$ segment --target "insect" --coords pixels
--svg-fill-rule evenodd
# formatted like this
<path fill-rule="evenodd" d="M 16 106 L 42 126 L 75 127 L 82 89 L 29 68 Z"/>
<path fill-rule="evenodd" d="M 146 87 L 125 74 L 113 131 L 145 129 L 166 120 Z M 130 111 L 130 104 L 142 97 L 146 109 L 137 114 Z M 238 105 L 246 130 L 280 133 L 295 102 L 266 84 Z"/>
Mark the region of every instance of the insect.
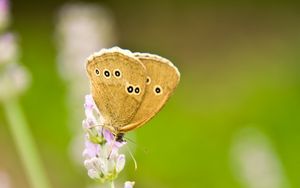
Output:
<path fill-rule="evenodd" d="M 103 49 L 99 52 L 93 54 L 87 59 L 86 68 L 90 83 L 91 94 L 98 108 L 104 119 L 104 127 L 110 130 L 115 136 L 117 140 L 122 140 L 123 134 L 142 126 L 157 114 L 172 94 L 179 82 L 180 78 L 180 74 L 177 68 L 168 60 L 157 55 L 145 53 L 133 53 L 128 50 L 124 50 L 118 47 L 114 47 L 109 49 Z"/>

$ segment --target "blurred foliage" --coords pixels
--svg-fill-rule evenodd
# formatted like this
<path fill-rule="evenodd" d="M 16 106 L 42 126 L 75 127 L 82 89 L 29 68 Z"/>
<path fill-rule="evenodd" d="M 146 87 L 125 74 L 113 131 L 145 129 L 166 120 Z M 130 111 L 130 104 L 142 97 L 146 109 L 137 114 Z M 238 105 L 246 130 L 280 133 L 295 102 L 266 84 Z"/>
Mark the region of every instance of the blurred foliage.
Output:
<path fill-rule="evenodd" d="M 300 85 L 299 66 L 300 57 L 299 48 L 300 44 L 299 5 L 286 1 L 271 2 L 267 1 L 243 1 L 243 3 L 213 3 L 188 0 L 190 1 L 135 1 L 134 3 L 115 1 L 102 2 L 114 12 L 117 24 L 121 47 L 136 51 L 147 51 L 167 57 L 177 65 L 182 74 L 182 80 L 177 90 L 163 110 L 150 122 L 144 127 L 136 131 L 136 139 L 137 150 L 135 155 L 139 168 L 135 172 L 132 163 L 128 163 L 121 177 L 137 181 L 135 187 L 241 187 L 233 177 L 229 161 L 229 153 L 232 136 L 236 130 L 252 124 L 269 136 L 280 159 L 291 187 L 300 187 L 299 171 L 300 167 L 300 154 L 298 149 L 300 142 L 299 132 L 300 116 Z M 64 1 L 17 1 L 12 2 L 13 30 L 18 33 L 21 40 L 20 47 L 22 53 L 21 62 L 32 72 L 32 86 L 22 98 L 22 105 L 38 145 L 52 183 L 56 187 L 83 187 L 89 180 L 84 169 L 73 164 L 69 154 L 69 143 L 72 136 L 67 123 L 70 113 L 66 106 L 66 90 L 68 86 L 58 75 L 56 60 L 56 51 L 54 39 L 55 15 L 57 9 Z M 0 112 L 0 146 L 1 150 L 0 169 L 7 170 L 13 179 L 15 187 L 27 187 L 27 183 L 18 157 L 8 131 L 4 115 Z M 81 127 L 81 121 L 77 125 Z"/>

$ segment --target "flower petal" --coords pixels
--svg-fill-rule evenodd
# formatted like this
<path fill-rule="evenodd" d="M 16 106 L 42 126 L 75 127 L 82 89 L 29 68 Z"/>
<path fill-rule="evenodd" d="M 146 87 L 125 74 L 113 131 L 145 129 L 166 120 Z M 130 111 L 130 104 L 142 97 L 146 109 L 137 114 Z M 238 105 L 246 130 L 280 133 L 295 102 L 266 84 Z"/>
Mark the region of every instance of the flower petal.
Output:
<path fill-rule="evenodd" d="M 108 167 L 108 163 L 104 160 L 106 159 L 100 158 L 99 158 L 97 162 L 97 167 L 99 167 L 99 170 L 105 175 L 107 175 L 109 172 Z"/>
<path fill-rule="evenodd" d="M 85 102 L 84 106 L 86 110 L 92 110 L 94 107 L 95 106 L 94 101 L 92 97 L 92 95 L 86 95 L 85 98 Z"/>
<path fill-rule="evenodd" d="M 126 180 L 124 187 L 125 188 L 133 188 L 133 185 L 134 187 L 135 182 L 127 181 Z"/>
<path fill-rule="evenodd" d="M 106 141 L 110 144 L 114 142 L 115 140 L 115 138 L 113 134 L 107 129 L 103 129 L 103 134 Z"/>
<path fill-rule="evenodd" d="M 93 179 L 95 179 L 99 178 L 99 176 L 98 172 L 94 169 L 89 169 L 88 172 L 88 176 Z"/>
<path fill-rule="evenodd" d="M 118 173 L 123 170 L 123 169 L 125 165 L 125 155 L 122 154 L 118 156 L 116 164 L 116 170 Z"/>
<path fill-rule="evenodd" d="M 96 157 L 99 152 L 100 148 L 98 144 L 95 144 L 91 142 L 88 140 L 86 140 L 85 143 L 85 148 L 83 152 L 83 156 L 86 157 L 90 158 L 95 157 Z"/>

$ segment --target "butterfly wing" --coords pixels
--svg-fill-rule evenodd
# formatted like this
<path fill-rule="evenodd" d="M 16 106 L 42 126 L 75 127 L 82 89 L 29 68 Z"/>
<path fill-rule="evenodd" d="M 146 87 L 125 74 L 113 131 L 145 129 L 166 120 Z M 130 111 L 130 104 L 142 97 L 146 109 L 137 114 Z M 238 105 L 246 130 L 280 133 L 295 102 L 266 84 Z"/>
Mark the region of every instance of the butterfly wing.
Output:
<path fill-rule="evenodd" d="M 146 68 L 147 72 L 146 86 L 146 90 L 141 104 L 137 112 L 129 125 L 120 128 L 120 131 L 125 132 L 132 130 L 141 126 L 151 119 L 164 105 L 171 95 L 175 89 L 179 82 L 180 78 L 180 74 L 177 68 L 168 60 L 159 56 L 150 54 L 142 53 L 135 53 L 135 55 L 143 64 Z"/>
<path fill-rule="evenodd" d="M 94 54 L 89 57 L 86 66 L 88 76 L 90 80 L 91 92 L 96 105 L 104 118 L 104 124 L 115 133 L 119 133 L 119 128 L 128 124 L 132 120 L 142 101 L 145 92 L 146 70 L 143 64 L 129 51 L 115 47 L 110 49 L 104 49 L 99 52 Z"/>

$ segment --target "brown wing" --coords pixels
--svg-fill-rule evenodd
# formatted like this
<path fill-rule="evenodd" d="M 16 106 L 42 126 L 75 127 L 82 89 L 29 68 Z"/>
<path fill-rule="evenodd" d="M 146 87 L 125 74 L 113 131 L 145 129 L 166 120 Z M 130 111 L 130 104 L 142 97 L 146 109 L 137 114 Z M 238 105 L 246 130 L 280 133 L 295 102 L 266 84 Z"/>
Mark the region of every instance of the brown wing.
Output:
<path fill-rule="evenodd" d="M 177 68 L 168 60 L 159 56 L 150 54 L 142 53 L 135 53 L 135 56 L 139 58 L 146 68 L 148 76 L 147 75 L 146 91 L 142 103 L 134 117 L 129 125 L 120 128 L 120 132 L 126 132 L 141 126 L 151 119 L 161 109 L 175 89 L 179 82 L 180 78 L 180 74 Z"/>
<path fill-rule="evenodd" d="M 134 116 L 142 101 L 145 90 L 146 70 L 143 64 L 129 51 L 115 47 L 110 49 L 104 49 L 97 53 L 96 53 L 89 57 L 86 66 L 87 72 L 90 80 L 91 92 L 94 100 L 98 108 L 105 120 L 104 124 L 115 133 L 119 133 L 118 129 L 130 123 Z"/>

